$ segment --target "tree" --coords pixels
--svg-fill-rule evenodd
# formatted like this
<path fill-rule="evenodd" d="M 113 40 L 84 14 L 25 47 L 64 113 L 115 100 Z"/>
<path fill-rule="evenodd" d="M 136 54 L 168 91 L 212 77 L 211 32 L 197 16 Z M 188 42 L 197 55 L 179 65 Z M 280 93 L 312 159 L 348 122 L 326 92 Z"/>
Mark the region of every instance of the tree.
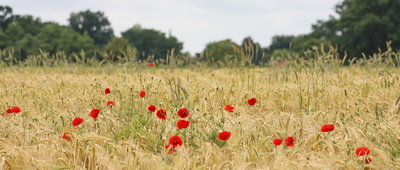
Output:
<path fill-rule="evenodd" d="M 15 17 L 13 14 L 12 9 L 11 7 L 7 6 L 0 6 L 0 50 L 3 49 L 4 49 L 9 45 L 11 44 L 9 38 L 7 31 L 8 25 L 14 21 Z"/>
<path fill-rule="evenodd" d="M 290 35 L 276 35 L 272 37 L 272 42 L 268 49 L 270 53 L 272 53 L 276 50 L 281 49 L 289 49 L 291 44 L 295 37 L 296 36 Z"/>
<path fill-rule="evenodd" d="M 76 32 L 69 27 L 61 26 L 57 24 L 49 24 L 44 27 L 36 37 L 40 42 L 39 47 L 43 50 L 54 54 L 57 52 L 64 51 L 68 55 L 74 53 L 78 53 L 82 50 L 89 53 L 93 50 L 94 46 L 94 41 L 86 33 L 82 35 Z"/>
<path fill-rule="evenodd" d="M 206 46 L 205 50 L 203 51 L 203 55 L 202 60 L 209 61 L 216 63 L 221 62 L 226 62 L 226 56 L 234 56 L 235 54 L 235 48 L 238 48 L 239 46 L 231 40 L 230 39 L 226 39 L 220 41 L 208 43 Z"/>
<path fill-rule="evenodd" d="M 261 64 L 262 57 L 263 53 L 263 50 L 259 43 L 255 43 L 252 39 L 251 37 L 247 37 L 242 41 L 242 45 L 241 46 L 244 53 L 247 57 L 251 58 L 251 63 L 255 64 L 256 65 Z"/>
<path fill-rule="evenodd" d="M 155 59 L 166 59 L 167 54 L 170 50 L 174 49 L 175 53 L 180 54 L 183 48 L 183 44 L 175 37 L 170 35 L 168 37 L 163 33 L 159 31 L 151 29 L 143 29 L 140 25 L 136 25 L 126 31 L 121 33 L 123 38 L 127 39 L 131 45 L 135 47 L 141 55 L 139 55 L 139 60 L 146 60 L 148 55 L 154 55 Z"/>
<path fill-rule="evenodd" d="M 48 24 L 50 24 L 53 22 L 47 22 L 43 23 L 40 18 L 36 18 L 30 15 L 16 15 L 13 24 L 18 24 L 23 30 L 25 34 L 30 34 L 34 36 L 38 34 L 43 27 Z"/>
<path fill-rule="evenodd" d="M 21 15 L 16 15 L 14 21 L 8 25 L 8 27 L 5 32 L 7 33 L 8 37 L 9 44 L 12 46 L 16 44 L 15 43 L 23 38 L 28 34 L 32 36 L 36 36 L 44 26 L 45 25 L 50 23 L 42 23 L 40 19 L 38 18 L 34 18 L 33 16 L 29 15 L 19 16 Z"/>
<path fill-rule="evenodd" d="M 110 23 L 107 18 L 104 14 L 104 13 L 99 11 L 97 12 L 92 12 L 89 10 L 88 10 L 76 13 L 71 13 L 69 20 L 69 27 L 83 35 L 85 34 L 85 32 L 93 39 L 95 44 L 99 46 L 102 46 L 106 44 L 114 37 L 113 30 L 110 25 Z"/>
<path fill-rule="evenodd" d="M 8 24 L 7 30 L 6 28 L 5 33 L 8 36 L 0 41 L 5 41 L 6 46 L 0 46 L 0 48 L 14 49 L 19 51 L 14 57 L 20 60 L 24 60 L 29 54 L 38 54 L 39 45 L 40 43 L 36 36 L 41 30 L 44 26 L 52 23 L 42 23 L 40 18 L 35 18 L 30 15 L 15 15 L 13 22 Z"/>
<path fill-rule="evenodd" d="M 271 53 L 271 57 L 272 57 L 276 60 L 281 61 L 293 59 L 294 58 L 291 58 L 295 56 L 294 52 L 289 50 L 290 49 L 283 48 L 282 49 L 278 49 L 274 50 L 272 54 Z"/>
<path fill-rule="evenodd" d="M 4 30 L 6 30 L 9 24 L 13 22 L 15 18 L 14 14 L 13 16 L 13 11 L 11 7 L 7 6 L 0 6 L 0 28 Z"/>
<path fill-rule="evenodd" d="M 19 49 L 19 53 L 20 55 L 18 57 L 19 60 L 23 60 L 28 56 L 26 55 L 39 54 L 40 43 L 38 39 L 30 34 L 30 33 L 27 34 L 25 34 L 23 38 L 17 41 L 13 47 L 13 48 L 18 49 Z"/>
<path fill-rule="evenodd" d="M 327 21 L 318 20 L 316 24 L 312 24 L 312 33 L 310 34 L 312 37 L 320 39 L 331 42 L 333 43 L 338 42 L 339 32 L 339 31 L 337 27 L 337 19 L 332 16 L 329 17 L 331 18 Z"/>
<path fill-rule="evenodd" d="M 24 29 L 22 26 L 16 23 L 12 23 L 11 25 L 10 23 L 5 32 L 8 36 L 7 41 L 9 46 L 13 46 L 17 41 L 23 38 L 25 34 Z"/>
<path fill-rule="evenodd" d="M 345 0 L 336 6 L 336 13 L 340 16 L 338 20 L 332 17 L 326 22 L 320 21 L 315 25 L 313 27 L 313 31 L 312 35 L 318 38 L 325 38 L 331 42 L 338 45 L 341 52 L 347 52 L 350 58 L 355 57 L 360 58 L 362 53 L 369 55 L 378 52 L 378 48 L 385 50 L 387 41 L 392 41 L 392 46 L 400 46 L 400 16 L 398 13 L 400 6 L 400 0 L 371 0 L 366 3 L 366 1 L 360 0 Z"/>
<path fill-rule="evenodd" d="M 328 49 L 329 45 L 328 41 L 327 41 L 317 38 L 314 37 L 309 34 L 303 34 L 305 35 L 300 35 L 293 39 L 292 47 L 292 51 L 295 52 L 296 52 L 301 54 L 307 51 L 312 49 L 313 46 L 320 47 L 322 43 L 326 48 L 323 49 Z"/>
<path fill-rule="evenodd" d="M 7 47 L 8 45 L 8 38 L 7 34 L 5 34 L 3 30 L 0 28 L 0 50 L 1 50 Z"/>
<path fill-rule="evenodd" d="M 127 39 L 121 38 L 113 38 L 104 48 L 106 52 L 111 54 L 115 56 L 114 57 L 118 58 L 119 57 L 121 58 L 127 51 L 129 47 L 131 47 Z"/>
<path fill-rule="evenodd" d="M 341 15 L 337 25 L 342 33 L 342 38 L 341 47 L 346 50 L 352 55 L 356 55 L 362 52 L 368 55 L 378 51 L 378 47 L 386 50 L 386 41 L 392 41 L 392 45 L 396 46 L 400 45 L 400 16 L 398 12 L 400 5 L 400 0 L 372 0 L 367 2 L 360 0 L 345 0 L 342 4 L 337 6 L 337 11 L 340 11 Z"/>

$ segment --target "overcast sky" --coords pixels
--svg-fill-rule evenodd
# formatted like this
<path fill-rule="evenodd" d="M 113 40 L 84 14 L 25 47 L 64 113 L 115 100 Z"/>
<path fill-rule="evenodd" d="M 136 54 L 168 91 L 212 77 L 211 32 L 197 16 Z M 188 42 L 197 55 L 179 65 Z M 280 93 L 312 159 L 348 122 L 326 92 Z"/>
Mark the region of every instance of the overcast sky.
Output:
<path fill-rule="evenodd" d="M 94 12 L 103 11 L 109 20 L 116 36 L 120 36 L 120 33 L 127 30 L 136 24 L 140 24 L 142 28 L 158 30 L 167 34 L 170 33 L 184 43 L 184 52 L 190 52 L 192 54 L 203 51 L 207 43 L 222 40 L 229 38 L 239 44 L 246 37 L 250 36 L 256 42 L 260 43 L 264 48 L 271 44 L 271 38 L 275 35 L 297 35 L 311 32 L 311 24 L 315 24 L 318 19 L 327 20 L 330 15 L 334 15 L 334 6 L 343 0 L 67 0 L 63 1 L 59 0 L 1 0 L 0 5 L 7 5 L 13 8 L 13 14 L 29 14 L 41 18 L 42 21 L 52 21 L 57 22 L 63 25 L 67 25 L 67 21 L 71 13 L 83 11 L 89 9 Z"/>

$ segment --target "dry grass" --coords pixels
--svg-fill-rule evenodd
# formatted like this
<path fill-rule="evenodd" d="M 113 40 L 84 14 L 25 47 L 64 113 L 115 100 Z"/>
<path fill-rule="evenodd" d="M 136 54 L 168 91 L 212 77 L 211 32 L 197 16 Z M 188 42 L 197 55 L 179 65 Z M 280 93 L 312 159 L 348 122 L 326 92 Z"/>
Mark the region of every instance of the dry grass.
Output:
<path fill-rule="evenodd" d="M 213 69 L 205 68 L 181 69 L 108 67 L 96 68 L 87 67 L 35 68 L 8 67 L 0 70 L 0 113 L 16 105 L 22 109 L 21 113 L 0 118 L 0 150 L 1 154 L 0 165 L 3 169 L 358 169 L 362 168 L 383 169 L 397 169 L 400 165 L 400 134 L 397 129 L 400 124 L 399 112 L 400 104 L 395 102 L 400 96 L 399 69 L 371 67 L 323 68 L 288 67 L 274 68 L 255 68 Z M 182 107 L 188 108 L 190 115 L 187 119 L 193 121 L 187 129 L 176 129 L 175 122 L 181 119 L 175 113 Z M 182 137 L 184 144 L 176 153 L 168 154 L 164 148 L 170 137 L 176 135 Z M 371 149 L 372 164 L 364 164 L 363 158 L 355 157 L 354 150 L 359 147 L 367 147 Z M 167 120 L 161 120 L 145 108 L 151 104 L 167 110 Z M 295 139 L 295 147 L 276 146 L 271 141 L 276 138 L 285 138 L 292 135 Z M 219 141 L 215 135 L 224 130 L 232 132 L 231 138 L 225 142 Z M 336 128 L 332 133 L 320 133 L 320 126 L 330 123 L 334 124 Z M 96 122 L 88 115 L 93 108 L 102 109 L 99 117 Z M 81 117 L 86 120 L 76 129 L 70 124 L 75 117 Z M 73 133 L 75 137 L 72 141 L 63 140 L 59 137 L 65 132 Z M 258 99 L 256 105 L 248 106 L 246 100 L 253 97 Z M 223 109 L 228 103 L 236 108 L 233 113 L 227 112 Z M 105 105 L 108 100 L 116 101 L 116 106 L 110 108 Z M 148 93 L 144 99 L 137 95 L 142 89 Z M 104 95 L 103 90 L 107 87 L 111 88 L 111 94 Z"/>

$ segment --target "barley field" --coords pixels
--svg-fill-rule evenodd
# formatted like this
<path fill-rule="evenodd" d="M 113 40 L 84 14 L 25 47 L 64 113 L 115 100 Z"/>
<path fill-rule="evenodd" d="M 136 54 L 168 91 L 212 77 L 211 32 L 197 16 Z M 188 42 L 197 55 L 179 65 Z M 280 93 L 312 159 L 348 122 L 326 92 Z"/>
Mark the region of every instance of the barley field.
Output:
<path fill-rule="evenodd" d="M 399 68 L 374 66 L 322 67 L 297 67 L 288 65 L 283 66 L 222 68 L 197 67 L 191 68 L 109 66 L 99 67 L 76 66 L 66 67 L 21 67 L 15 66 L 0 68 L 0 113 L 2 113 L 0 127 L 0 169 L 204 169 L 400 169 L 400 116 L 400 98 Z M 327 132 L 321 132 L 323 125 L 333 125 L 334 129 Z M 182 119 L 178 112 L 184 107 L 189 112 Z M 185 120 L 187 128 L 176 125 L 179 120 Z M 356 150 L 364 147 L 369 149 L 360 155 Z M 83 118 L 83 123 L 76 122 L 75 118 Z M 149 105 L 154 105 L 157 109 L 150 111 Z M 94 109 L 99 109 L 101 113 L 91 113 Z M 293 141 L 287 141 L 288 137 L 293 137 Z M 229 105 L 234 108 L 225 109 Z M 159 112 L 162 108 L 166 113 Z"/>

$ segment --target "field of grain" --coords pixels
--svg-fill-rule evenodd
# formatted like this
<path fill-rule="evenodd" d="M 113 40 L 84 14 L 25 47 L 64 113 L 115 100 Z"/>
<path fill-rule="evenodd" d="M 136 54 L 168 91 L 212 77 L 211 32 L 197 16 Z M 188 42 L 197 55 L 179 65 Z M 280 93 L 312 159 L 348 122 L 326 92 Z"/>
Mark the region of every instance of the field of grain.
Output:
<path fill-rule="evenodd" d="M 0 113 L 2 113 L 0 128 L 0 169 L 201 169 L 359 169 L 363 168 L 382 169 L 395 169 L 400 167 L 400 124 L 400 85 L 399 81 L 400 69 L 381 67 L 293 67 L 289 66 L 258 68 L 181 68 L 104 66 L 96 68 L 76 66 L 51 68 L 9 67 L 0 69 Z M 165 148 L 172 136 L 180 136 L 184 145 L 176 147 L 176 153 Z M 166 120 L 158 118 L 155 113 L 147 109 L 150 104 L 167 111 Z M 372 152 L 368 155 L 356 156 L 355 149 L 366 146 Z M 191 122 L 187 128 L 177 129 L 176 122 L 182 119 Z M 223 130 L 231 133 L 230 138 L 224 142 L 217 137 Z M 182 108 L 187 108 L 190 114 L 185 118 L 180 118 L 176 112 Z M 326 124 L 334 124 L 335 130 L 328 132 L 321 132 L 321 127 Z M 95 121 L 89 114 L 94 109 L 102 110 Z M 75 127 L 71 124 L 76 117 L 84 118 L 83 123 Z M 285 146 L 286 137 L 294 137 L 294 146 Z M 19 107 L 21 112 L 7 114 L 7 108 Z M 249 98 L 257 98 L 257 103 L 251 106 L 247 103 Z M 274 145 L 273 139 L 283 139 L 282 145 Z M 224 109 L 227 104 L 234 107 L 233 112 L 229 112 Z M 107 106 L 107 101 L 115 101 L 114 107 Z M 64 132 L 72 135 L 65 139 L 61 138 Z M 139 96 L 140 90 L 147 92 L 143 98 Z M 110 88 L 110 94 L 104 94 L 105 88 Z M 369 164 L 365 162 L 366 157 L 372 159 Z"/>

